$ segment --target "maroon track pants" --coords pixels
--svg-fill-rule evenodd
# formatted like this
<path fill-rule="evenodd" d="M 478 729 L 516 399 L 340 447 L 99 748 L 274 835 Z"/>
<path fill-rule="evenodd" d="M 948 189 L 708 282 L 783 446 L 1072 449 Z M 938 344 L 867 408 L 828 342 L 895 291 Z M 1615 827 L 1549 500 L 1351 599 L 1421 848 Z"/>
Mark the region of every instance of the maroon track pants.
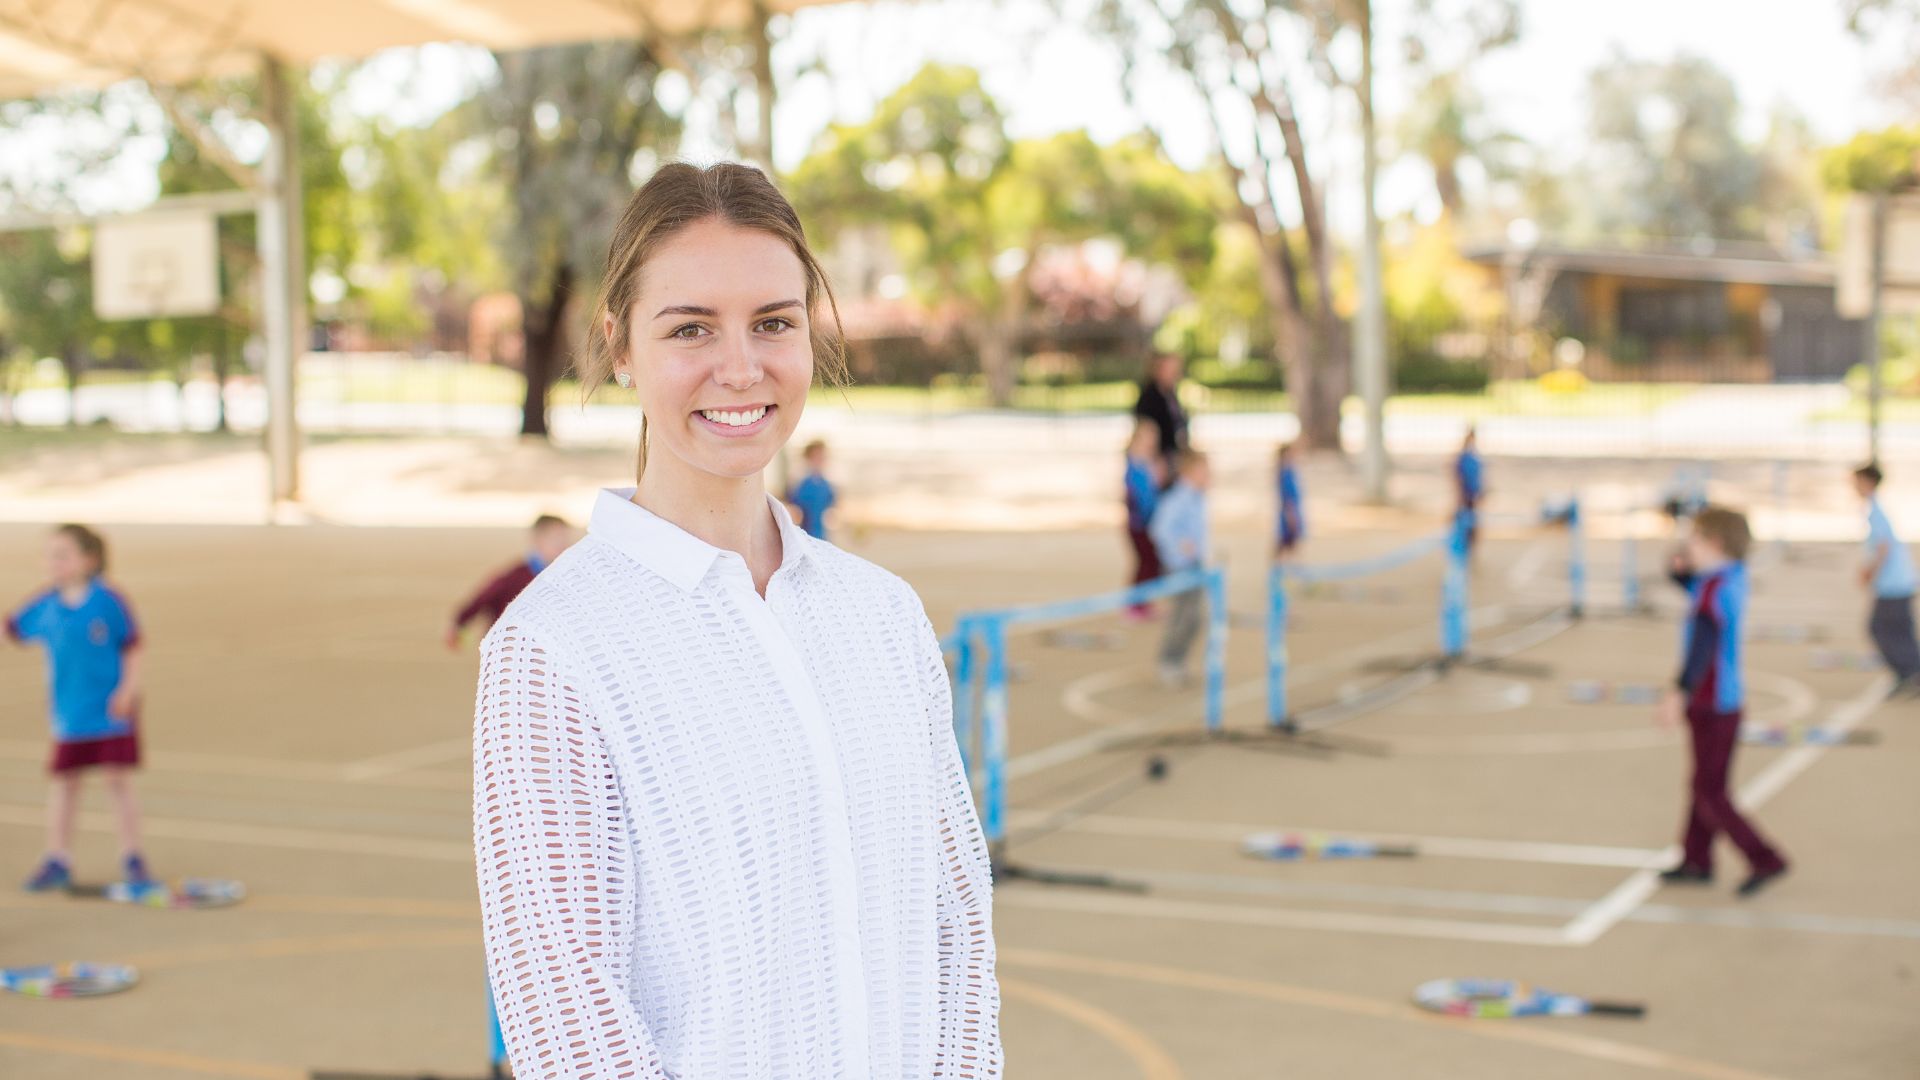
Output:
<path fill-rule="evenodd" d="M 1687 712 L 1694 763 L 1691 785 L 1691 803 L 1683 838 L 1685 865 L 1709 871 L 1713 866 L 1712 841 L 1722 831 L 1741 851 L 1755 872 L 1767 872 L 1785 865 L 1783 859 L 1735 807 L 1729 790 L 1729 777 L 1733 753 L 1738 744 L 1742 715 L 1739 711 L 1724 714 L 1690 707 Z"/>
<path fill-rule="evenodd" d="M 1136 585 L 1156 579 L 1162 575 L 1162 566 L 1155 546 L 1146 529 L 1142 528 L 1137 529 L 1129 527 L 1128 534 L 1135 556 L 1135 568 L 1132 583 Z M 1145 611 L 1148 605 L 1135 605 L 1136 610 Z"/>

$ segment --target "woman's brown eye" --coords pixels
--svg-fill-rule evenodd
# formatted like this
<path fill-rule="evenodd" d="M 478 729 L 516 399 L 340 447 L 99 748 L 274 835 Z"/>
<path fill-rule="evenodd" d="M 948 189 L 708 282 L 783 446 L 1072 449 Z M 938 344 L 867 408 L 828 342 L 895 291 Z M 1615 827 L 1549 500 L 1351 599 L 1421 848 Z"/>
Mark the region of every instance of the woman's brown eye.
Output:
<path fill-rule="evenodd" d="M 788 328 L 792 325 L 789 320 L 782 318 L 773 318 L 764 321 L 761 325 L 762 329 L 766 330 L 770 328 L 775 331 L 783 330 Z"/>

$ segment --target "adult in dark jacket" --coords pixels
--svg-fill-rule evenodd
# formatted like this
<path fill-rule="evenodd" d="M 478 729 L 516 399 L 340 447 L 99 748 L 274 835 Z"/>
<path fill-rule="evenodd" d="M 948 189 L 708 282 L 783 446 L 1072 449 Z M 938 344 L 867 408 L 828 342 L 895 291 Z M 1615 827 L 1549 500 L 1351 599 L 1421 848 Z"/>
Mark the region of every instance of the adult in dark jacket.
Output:
<path fill-rule="evenodd" d="M 1176 355 L 1163 353 L 1155 356 L 1150 363 L 1147 377 L 1141 381 L 1139 397 L 1133 410 L 1134 416 L 1152 422 L 1158 431 L 1160 456 L 1168 466 L 1164 474 L 1171 477 L 1174 471 L 1171 467 L 1174 456 L 1189 446 L 1189 418 L 1178 399 L 1178 388 L 1182 375 L 1182 360 Z"/>

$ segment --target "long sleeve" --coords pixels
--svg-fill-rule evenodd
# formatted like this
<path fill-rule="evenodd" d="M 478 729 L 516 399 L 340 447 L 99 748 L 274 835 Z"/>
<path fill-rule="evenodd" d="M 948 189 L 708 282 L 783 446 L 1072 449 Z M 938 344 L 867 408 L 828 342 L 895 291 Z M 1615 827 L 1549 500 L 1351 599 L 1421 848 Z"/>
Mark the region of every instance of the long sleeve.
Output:
<path fill-rule="evenodd" d="M 514 1074 L 521 1080 L 668 1080 L 660 1055 L 628 992 L 637 897 L 619 787 L 607 749 L 576 684 L 569 682 L 554 651 L 522 626 L 502 626 L 486 639 L 476 697 L 474 795 L 476 861 L 490 979 Z"/>
<path fill-rule="evenodd" d="M 995 948 L 992 931 L 990 862 L 952 726 L 951 688 L 935 633 L 922 614 L 922 679 L 935 769 L 940 777 L 936 809 L 937 849 L 942 859 L 939 874 L 937 1027 L 934 1076 L 978 1080 L 1003 1076 L 1003 1058 L 999 1028 L 1000 998 L 995 969 Z"/>

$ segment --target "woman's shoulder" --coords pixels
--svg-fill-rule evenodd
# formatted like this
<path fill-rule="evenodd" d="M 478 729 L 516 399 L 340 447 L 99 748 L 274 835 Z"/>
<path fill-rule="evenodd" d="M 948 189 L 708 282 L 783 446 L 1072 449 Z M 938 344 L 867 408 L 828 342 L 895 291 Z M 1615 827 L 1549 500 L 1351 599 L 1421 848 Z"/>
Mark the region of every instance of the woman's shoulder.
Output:
<path fill-rule="evenodd" d="M 915 614 L 923 614 L 923 608 L 917 592 L 904 578 L 878 564 L 819 539 L 808 537 L 802 541 L 810 545 L 809 553 L 828 581 L 837 588 L 865 599 L 882 600 Z"/>

